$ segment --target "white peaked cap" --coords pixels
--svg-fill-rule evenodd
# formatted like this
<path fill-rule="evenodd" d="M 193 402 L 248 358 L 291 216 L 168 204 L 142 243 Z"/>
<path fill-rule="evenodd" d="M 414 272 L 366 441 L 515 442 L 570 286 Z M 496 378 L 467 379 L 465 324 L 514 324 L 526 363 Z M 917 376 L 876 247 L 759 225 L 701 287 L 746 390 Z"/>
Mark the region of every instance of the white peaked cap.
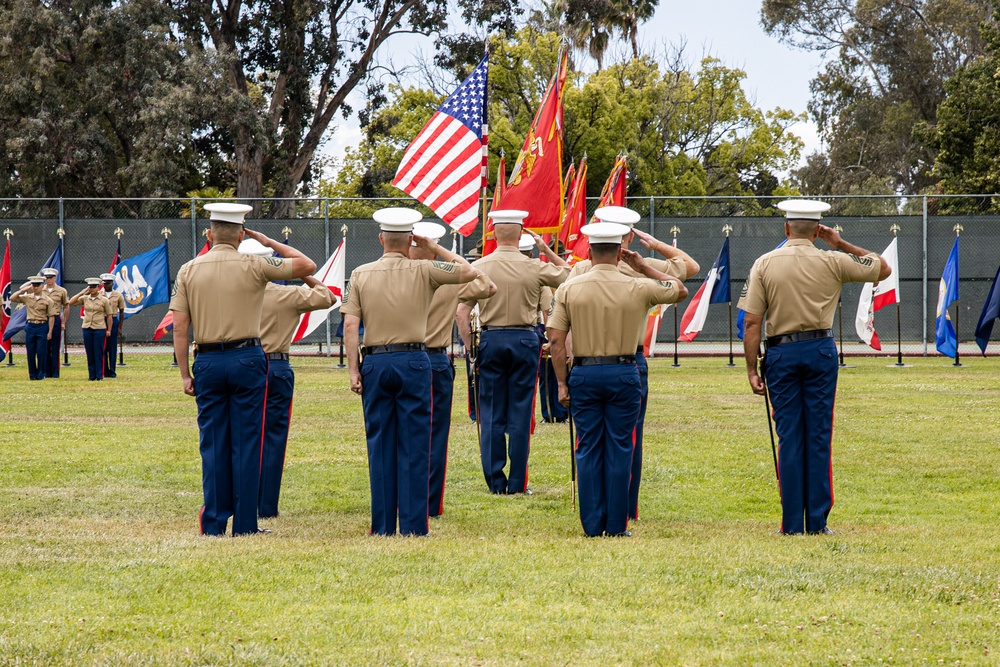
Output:
<path fill-rule="evenodd" d="M 204 209 L 210 212 L 210 219 L 225 222 L 244 225 L 244 219 L 247 213 L 253 210 L 250 205 L 220 202 L 205 205 Z"/>
<path fill-rule="evenodd" d="M 59 271 L 54 268 L 49 267 L 41 270 L 40 275 L 47 277 L 54 277 L 58 275 Z"/>
<path fill-rule="evenodd" d="M 498 209 L 492 211 L 488 214 L 489 218 L 493 221 L 494 225 L 499 224 L 516 224 L 523 225 L 523 220 L 530 214 L 526 211 L 520 210 L 504 210 Z"/>
<path fill-rule="evenodd" d="M 273 251 L 255 239 L 245 238 L 240 244 L 238 248 L 239 253 L 243 254 L 254 255 L 265 257 L 269 257 L 273 255 Z"/>
<path fill-rule="evenodd" d="M 615 223 L 631 227 L 640 221 L 641 217 L 638 213 L 625 207 L 617 206 L 606 206 L 595 210 L 594 215 L 599 222 L 608 223 Z"/>
<path fill-rule="evenodd" d="M 443 238 L 447 231 L 443 225 L 433 222 L 420 222 L 413 223 L 412 234 L 428 238 L 436 242 Z"/>
<path fill-rule="evenodd" d="M 521 252 L 528 251 L 534 248 L 536 245 L 534 238 L 527 234 L 522 234 L 519 239 L 518 248 Z"/>
<path fill-rule="evenodd" d="M 94 277 L 90 277 L 85 279 L 86 284 L 90 287 L 100 286 L 104 282 L 99 278 Z"/>
<path fill-rule="evenodd" d="M 389 232 L 412 232 L 415 223 L 422 219 L 422 214 L 415 210 L 401 207 L 387 207 L 374 212 L 373 219 L 380 224 L 380 231 Z"/>
<path fill-rule="evenodd" d="M 797 199 L 795 200 L 785 200 L 778 203 L 776 207 L 784 212 L 786 219 L 817 220 L 822 220 L 822 214 L 830 210 L 831 205 L 827 203 L 815 200 Z"/>
<path fill-rule="evenodd" d="M 590 244 L 621 244 L 623 237 L 627 236 L 631 230 L 630 226 L 624 224 L 609 222 L 599 222 L 582 226 L 580 230 L 582 234 L 588 235 Z"/>
<path fill-rule="evenodd" d="M 111 273 L 105 273 L 100 275 L 101 280 L 104 281 L 114 281 L 115 279 L 115 275 Z"/>

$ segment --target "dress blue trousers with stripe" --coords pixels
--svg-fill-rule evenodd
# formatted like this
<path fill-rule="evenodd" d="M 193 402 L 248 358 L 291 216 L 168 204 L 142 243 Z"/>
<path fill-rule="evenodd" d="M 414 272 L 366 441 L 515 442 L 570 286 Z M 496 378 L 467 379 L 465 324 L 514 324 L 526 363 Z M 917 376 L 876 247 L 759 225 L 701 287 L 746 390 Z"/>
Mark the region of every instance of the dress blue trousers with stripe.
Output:
<path fill-rule="evenodd" d="M 572 415 L 576 425 L 576 456 L 578 476 L 580 517 L 584 532 L 589 536 L 624 534 L 627 529 L 629 502 L 629 483 L 631 472 L 633 445 L 633 431 L 639 414 L 641 395 L 638 372 L 634 363 L 573 367 L 568 381 Z"/>
<path fill-rule="evenodd" d="M 366 355 L 361 366 L 363 404 L 367 438 L 371 492 L 372 523 L 371 533 L 381 535 L 395 535 L 398 515 L 399 532 L 403 534 L 425 535 L 428 531 L 428 487 L 431 438 L 431 365 L 427 354 L 424 350 Z"/>
<path fill-rule="evenodd" d="M 526 330 L 500 329 L 483 331 L 481 338 L 479 356 L 479 399 L 481 439 L 481 458 L 485 478 L 491 493 L 523 493 L 528 487 L 528 462 L 540 347 L 539 338 L 534 331 Z M 503 474 L 509 456 L 509 474 Z"/>
<path fill-rule="evenodd" d="M 118 348 L 118 336 L 120 320 L 120 315 L 113 318 L 112 323 L 111 335 L 108 339 L 105 347 L 104 366 L 104 373 L 105 377 L 116 377 L 117 354 Z"/>
<path fill-rule="evenodd" d="M 430 516 L 440 516 L 443 512 L 443 501 L 447 467 L 448 444 L 450 431 L 455 373 L 453 364 L 447 353 L 429 354 L 432 376 L 432 421 L 429 478 L 428 508 Z"/>
<path fill-rule="evenodd" d="M 86 354 L 88 369 L 88 380 L 98 380 L 103 378 L 105 345 L 107 336 L 106 329 L 100 329 L 82 328 L 82 335 Z"/>
<path fill-rule="evenodd" d="M 767 350 L 764 368 L 778 439 L 778 462 L 782 509 L 782 532 L 787 533 L 818 532 L 825 528 L 833 502 L 831 450 L 834 406 L 838 372 L 838 356 L 833 337 L 777 345 Z"/>
<path fill-rule="evenodd" d="M 45 356 L 45 362 L 44 371 L 46 376 L 56 378 L 60 377 L 60 346 L 63 334 L 61 328 L 62 322 L 61 315 L 56 315 L 54 319 L 52 338 L 46 341 L 47 348 L 47 352 Z"/>
<path fill-rule="evenodd" d="M 550 357 L 544 354 L 540 356 L 538 371 L 538 394 L 542 417 L 544 422 L 564 422 L 568 417 L 568 410 L 558 402 L 558 385 Z M 544 335 L 545 329 L 543 325 L 539 325 L 538 330 L 541 345 L 545 342 Z"/>
<path fill-rule="evenodd" d="M 25 338 L 29 376 L 30 380 L 39 380 L 45 378 L 48 355 L 48 343 L 47 339 L 48 329 L 48 322 L 40 323 L 25 323 Z M 56 335 L 55 329 L 52 335 Z"/>
<path fill-rule="evenodd" d="M 266 399 L 261 458 L 261 469 L 258 500 L 258 516 L 267 518 L 278 516 L 278 504 L 283 473 L 292 407 L 294 384 L 294 373 L 288 360 L 269 360 L 268 365 L 267 394 Z"/>
<path fill-rule="evenodd" d="M 257 512 L 261 456 L 261 440 L 267 381 L 267 361 L 260 346 L 228 350 L 198 353 L 193 368 L 202 462 L 204 504 L 200 517 L 201 533 L 209 535 L 224 535 L 229 517 L 233 518 L 232 535 L 257 533 Z"/>
<path fill-rule="evenodd" d="M 629 491 L 629 519 L 638 520 L 638 508 L 639 488 L 641 480 L 643 453 L 643 432 L 644 420 L 648 404 L 649 389 L 648 384 L 648 365 L 640 347 L 636 354 L 636 364 L 640 380 L 641 400 L 639 413 L 636 425 L 634 429 L 634 444 Z"/>

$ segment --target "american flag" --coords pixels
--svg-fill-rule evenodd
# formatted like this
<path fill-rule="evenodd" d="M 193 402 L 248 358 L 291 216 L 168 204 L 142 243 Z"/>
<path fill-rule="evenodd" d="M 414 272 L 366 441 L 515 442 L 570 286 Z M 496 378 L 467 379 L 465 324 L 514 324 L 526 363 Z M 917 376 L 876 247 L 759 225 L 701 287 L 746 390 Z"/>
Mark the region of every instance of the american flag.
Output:
<path fill-rule="evenodd" d="M 443 221 L 467 237 L 477 226 L 480 189 L 486 186 L 488 131 L 486 112 L 487 105 L 488 53 L 473 71 L 438 109 L 406 150 L 392 184 L 432 209 Z"/>

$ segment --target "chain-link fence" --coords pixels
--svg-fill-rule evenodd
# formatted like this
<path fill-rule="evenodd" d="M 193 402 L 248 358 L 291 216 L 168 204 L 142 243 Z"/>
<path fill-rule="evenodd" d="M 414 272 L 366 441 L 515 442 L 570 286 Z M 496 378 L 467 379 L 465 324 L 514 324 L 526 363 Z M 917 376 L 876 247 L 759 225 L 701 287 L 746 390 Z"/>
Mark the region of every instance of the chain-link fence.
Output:
<path fill-rule="evenodd" d="M 968 343 L 1000 261 L 1000 196 L 859 197 L 824 197 L 832 206 L 825 223 L 841 227 L 845 240 L 879 253 L 898 235 L 900 292 L 899 325 L 905 354 L 934 353 L 934 325 L 940 276 L 959 227 L 961 234 L 961 299 L 958 305 L 959 339 Z M 0 199 L 0 226 L 10 237 L 13 284 L 38 271 L 59 243 L 63 243 L 64 283 L 71 295 L 83 288 L 85 278 L 108 270 L 120 236 L 122 259 L 148 251 L 168 239 L 170 277 L 202 248 L 209 222 L 203 206 L 211 200 L 172 199 L 100 200 L 60 199 Z M 774 248 L 784 238 L 782 220 L 773 206 L 779 199 L 752 197 L 712 198 L 656 197 L 630 200 L 628 205 L 643 216 L 638 228 L 668 242 L 673 240 L 703 266 L 700 274 L 686 282 L 693 295 L 716 258 L 728 232 L 730 239 L 730 273 L 735 300 L 755 259 Z M 414 206 L 412 199 L 306 199 L 281 201 L 281 210 L 294 210 L 292 217 L 273 218 L 278 200 L 248 201 L 255 206 L 247 225 L 276 239 L 286 239 L 320 264 L 334 251 L 342 238 L 346 238 L 347 271 L 378 258 L 381 251 L 371 213 L 384 206 Z M 704 328 L 694 343 L 680 343 L 681 354 L 727 353 L 731 327 L 727 304 L 712 305 Z M 861 285 L 851 284 L 843 289 L 843 322 L 835 322 L 835 332 L 842 324 L 845 353 L 872 352 L 857 339 L 854 322 Z M 168 306 L 152 306 L 124 323 L 128 343 L 148 343 Z M 886 308 L 874 315 L 885 352 L 895 352 L 897 309 Z M 657 354 L 672 353 L 674 337 L 673 314 L 668 314 L 659 330 Z M 303 342 L 314 345 L 336 341 L 337 315 Z M 471 236 L 454 238 L 459 252 L 469 252 L 480 241 L 480 230 Z M 67 343 L 81 343 L 80 328 L 67 326 Z M 595 199 L 587 201 L 590 213 L 598 205 Z"/>

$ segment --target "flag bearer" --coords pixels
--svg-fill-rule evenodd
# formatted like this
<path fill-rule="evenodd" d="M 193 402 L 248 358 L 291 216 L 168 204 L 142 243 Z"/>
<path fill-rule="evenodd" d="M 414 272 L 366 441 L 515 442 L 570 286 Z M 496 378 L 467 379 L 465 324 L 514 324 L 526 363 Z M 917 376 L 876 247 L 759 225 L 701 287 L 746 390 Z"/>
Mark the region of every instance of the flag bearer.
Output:
<path fill-rule="evenodd" d="M 108 298 L 113 310 L 112 329 L 105 348 L 104 369 L 104 376 L 113 378 L 117 377 L 116 370 L 120 323 L 124 316 L 124 311 L 126 306 L 124 296 L 114 289 L 115 275 L 110 273 L 104 273 L 100 277 L 103 282 L 104 294 Z"/>
<path fill-rule="evenodd" d="M 103 381 L 105 346 L 111 333 L 113 316 L 113 308 L 108 298 L 99 291 L 102 284 L 101 278 L 86 278 L 87 287 L 68 301 L 69 305 L 75 306 L 82 301 L 83 311 L 82 331 L 88 366 L 88 381 Z"/>
<path fill-rule="evenodd" d="M 580 518 L 587 536 L 610 535 L 628 535 L 629 485 L 633 448 L 633 432 L 641 406 L 641 389 L 635 354 L 635 332 L 646 319 L 648 311 L 653 305 L 676 302 L 688 296 L 681 280 L 648 266 L 637 254 L 622 248 L 622 240 L 629 232 L 628 226 L 612 223 L 593 223 L 580 229 L 589 237 L 593 267 L 586 274 L 570 279 L 557 290 L 548 328 L 554 369 L 558 381 L 560 402 L 569 407 L 577 428 L 576 456 L 580 494 Z M 574 357 L 573 368 L 566 378 L 566 335 L 573 334 Z M 627 277 L 617 266 L 622 257 L 642 278 Z"/>
<path fill-rule="evenodd" d="M 373 216 L 380 225 L 383 254 L 379 260 L 360 266 L 353 271 L 342 304 L 351 390 L 362 397 L 366 428 L 372 503 L 371 534 L 394 535 L 398 529 L 401 534 L 424 535 L 428 533 L 428 482 L 431 439 L 431 397 L 432 375 L 426 344 L 427 319 L 434 291 L 443 285 L 470 282 L 481 274 L 458 256 L 429 239 L 412 233 L 414 223 L 420 220 L 420 213 L 403 207 L 377 210 Z M 408 256 L 411 241 L 446 261 L 411 260 Z M 359 361 L 359 321 L 365 323 L 363 361 Z"/>
<path fill-rule="evenodd" d="M 435 290 L 428 315 L 425 341 L 432 373 L 432 421 L 428 502 L 429 516 L 436 517 L 442 515 L 455 374 L 454 365 L 448 353 L 452 340 L 456 312 L 461 284 L 448 284 Z M 416 222 L 412 233 L 431 239 L 436 243 L 446 234 L 445 226 L 430 222 Z M 478 298 L 487 298 L 495 294 L 496 288 L 484 274 L 467 284 L 467 289 Z M 427 249 L 412 243 L 409 254 L 410 259 L 435 260 L 434 249 Z"/>
<path fill-rule="evenodd" d="M 28 362 L 29 380 L 44 380 L 48 349 L 47 342 L 54 334 L 55 318 L 59 308 L 45 293 L 44 288 L 45 278 L 39 275 L 34 275 L 17 291 L 11 295 L 10 302 L 24 304 L 27 309 L 25 331 L 25 339 Z"/>
<path fill-rule="evenodd" d="M 496 295 L 486 300 L 478 300 L 471 295 L 462 294 L 456 316 L 459 330 L 467 347 L 471 344 L 470 314 L 475 305 L 479 305 L 481 328 L 479 355 L 479 401 L 482 465 L 488 488 L 495 494 L 528 493 L 528 464 L 531 422 L 534 414 L 535 392 L 541 344 L 535 329 L 540 292 L 543 286 L 555 287 L 565 282 L 570 268 L 538 236 L 537 245 L 550 261 L 545 263 L 523 256 L 518 247 L 526 211 L 494 210 L 488 215 L 493 220 L 497 249 L 472 265 L 483 271 L 498 286 Z M 509 456 L 510 464 L 508 474 L 503 474 Z"/>
<path fill-rule="evenodd" d="M 657 270 L 678 278 L 683 281 L 697 274 L 700 269 L 699 264 L 683 251 L 671 245 L 658 240 L 650 235 L 634 229 L 634 225 L 640 221 L 639 214 L 627 208 L 614 206 L 598 208 L 594 215 L 599 222 L 612 222 L 629 226 L 629 234 L 623 237 L 622 246 L 626 251 L 634 237 L 638 237 L 642 246 L 655 251 L 666 259 L 642 258 L 643 262 Z M 646 324 L 644 319 L 637 332 L 635 352 L 640 381 L 641 395 L 641 406 L 634 433 L 635 449 L 633 454 L 629 494 L 629 519 L 638 520 L 638 502 L 642 471 L 644 420 L 648 403 L 648 369 L 643 347 Z M 591 260 L 584 260 L 574 265 L 571 278 L 588 272 L 592 265 Z M 637 278 L 642 276 L 624 261 L 620 261 L 617 268 L 626 275 Z"/>
<path fill-rule="evenodd" d="M 61 344 L 65 334 L 65 328 L 69 310 L 69 298 L 67 290 L 55 282 L 59 273 L 58 269 L 51 268 L 42 269 L 41 274 L 45 280 L 44 293 L 56 304 L 58 311 L 55 318 L 53 335 L 47 340 L 47 353 L 44 373 L 46 377 L 58 378 L 60 374 L 60 354 Z"/>
<path fill-rule="evenodd" d="M 831 325 L 844 282 L 871 282 L 886 279 L 892 271 L 887 262 L 877 254 L 845 242 L 838 233 L 818 222 L 831 205 L 812 200 L 787 200 L 776 205 L 786 214 L 785 233 L 789 242 L 755 260 L 738 305 L 745 313 L 744 349 L 749 382 L 754 393 L 762 395 L 769 391 L 779 443 L 778 463 L 782 508 L 781 533 L 828 533 L 827 518 L 833 503 L 831 452 L 834 402 L 838 370 L 838 357 Z M 757 367 L 762 322 L 766 318 L 766 352 L 759 376 Z M 839 252 L 826 252 L 813 247 L 817 237 Z"/>
<path fill-rule="evenodd" d="M 258 499 L 258 518 L 270 518 L 279 516 L 278 505 L 290 423 L 294 385 L 294 373 L 289 362 L 290 343 L 301 316 L 305 312 L 331 308 L 334 303 L 334 296 L 331 290 L 319 280 L 311 276 L 304 276 L 305 287 L 268 283 L 265 287 L 260 326 L 261 345 L 267 360 L 267 385 L 262 443 L 261 464 Z M 240 253 L 268 257 L 273 255 L 272 250 L 254 239 L 245 239 L 239 246 Z"/>
<path fill-rule="evenodd" d="M 210 251 L 184 264 L 178 272 L 169 308 L 174 314 L 174 348 L 185 393 L 196 397 L 202 464 L 204 504 L 198 519 L 202 535 L 225 535 L 229 517 L 233 517 L 232 535 L 256 534 L 260 468 L 260 448 L 268 365 L 260 341 L 261 312 L 266 284 L 273 279 L 303 278 L 315 271 L 315 264 L 299 251 L 244 227 L 244 216 L 253 209 L 249 206 L 229 203 L 215 203 L 204 206 L 211 214 Z M 245 234 L 275 251 L 280 257 L 261 257 L 239 254 L 237 249 Z M 188 366 L 188 329 L 194 328 L 195 359 L 192 371 Z"/>

